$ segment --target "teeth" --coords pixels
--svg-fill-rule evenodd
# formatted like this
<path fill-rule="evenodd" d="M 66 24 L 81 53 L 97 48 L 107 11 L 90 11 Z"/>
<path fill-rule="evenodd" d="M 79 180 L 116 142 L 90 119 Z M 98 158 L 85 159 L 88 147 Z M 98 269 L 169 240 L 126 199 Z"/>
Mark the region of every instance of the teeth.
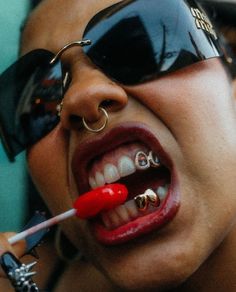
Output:
<path fill-rule="evenodd" d="M 112 225 L 108 214 L 106 213 L 104 213 L 100 216 L 102 216 L 103 223 L 107 229 L 111 229 L 112 227 Z"/>
<path fill-rule="evenodd" d="M 120 176 L 117 168 L 112 164 L 106 164 L 104 168 L 104 174 L 105 182 L 110 183 L 114 182 L 120 179 Z"/>
<path fill-rule="evenodd" d="M 126 204 L 121 205 L 114 209 L 107 212 L 103 213 L 101 217 L 106 228 L 109 229 L 115 228 L 132 220 L 138 217 L 139 216 L 139 212 L 135 203 L 134 204 L 134 200 L 130 200 L 125 203 Z"/>
<path fill-rule="evenodd" d="M 139 195 L 134 198 L 115 208 L 106 212 L 102 213 L 101 216 L 104 226 L 108 229 L 112 229 L 116 228 L 141 216 L 144 216 L 155 211 L 159 208 L 160 204 L 165 198 L 167 194 L 169 185 L 164 186 L 159 186 L 156 191 L 156 194 L 152 189 L 147 189 L 143 194 Z M 117 181 L 122 177 L 128 176 L 136 172 L 136 170 L 144 170 L 150 167 L 154 167 L 156 168 L 161 166 L 160 160 L 156 154 L 151 151 L 147 154 L 142 151 L 138 151 L 135 156 L 134 162 L 128 155 L 121 155 L 117 161 L 117 166 L 111 163 L 103 164 L 103 169 L 100 165 L 100 171 L 96 171 L 94 175 L 89 175 L 89 183 L 90 187 L 94 189 L 94 188 L 105 185 L 107 183 L 113 183 Z M 99 164 L 102 165 L 102 162 Z"/>
<path fill-rule="evenodd" d="M 134 199 L 135 202 L 137 206 L 140 211 L 146 211 L 150 204 L 151 205 L 155 207 L 158 207 L 160 204 L 160 200 L 157 194 L 155 194 L 155 192 L 150 189 L 147 189 L 144 194 L 137 195 Z"/>
<path fill-rule="evenodd" d="M 161 164 L 159 159 L 157 155 L 152 152 L 154 151 L 150 151 L 148 156 L 150 163 L 152 167 L 160 167 Z"/>
<path fill-rule="evenodd" d="M 165 185 L 167 186 L 159 186 L 156 192 L 157 192 L 157 194 L 159 197 L 161 201 L 166 197 L 168 191 L 169 185 Z"/>
<path fill-rule="evenodd" d="M 114 228 L 121 225 L 122 223 L 122 221 L 120 217 L 117 213 L 115 209 L 111 210 L 110 210 L 107 215 L 108 215 L 109 219 L 110 219 L 111 227 Z"/>
<path fill-rule="evenodd" d="M 150 167 L 150 163 L 148 157 L 143 151 L 139 151 L 139 153 L 138 151 L 135 157 L 135 165 L 137 169 L 142 170 L 148 169 Z"/>
<path fill-rule="evenodd" d="M 138 217 L 139 213 L 137 206 L 138 205 L 136 205 L 134 200 L 131 200 L 127 201 L 124 205 L 127 209 L 128 215 L 129 213 L 130 218 L 134 219 Z"/>
<path fill-rule="evenodd" d="M 119 159 L 118 164 L 118 170 L 120 174 L 121 177 L 124 177 L 129 175 L 135 172 L 136 170 L 135 166 L 132 160 L 127 156 L 123 156 Z"/>
<path fill-rule="evenodd" d="M 160 201 L 159 197 L 153 190 L 149 189 L 147 189 L 144 194 L 147 196 L 148 202 L 150 204 L 155 207 L 158 207 L 160 205 Z"/>
<path fill-rule="evenodd" d="M 103 174 L 100 172 L 96 172 L 95 177 L 96 182 L 97 186 L 101 186 L 105 185 L 105 180 Z"/>
<path fill-rule="evenodd" d="M 148 214 L 152 212 L 156 211 L 160 204 L 160 200 L 159 195 L 156 194 L 153 190 L 149 189 L 148 189 L 141 195 L 135 197 L 145 197 L 147 204 L 144 209 L 138 208 L 135 198 L 126 202 L 125 204 L 119 206 L 114 209 L 109 211 L 102 214 L 102 219 L 104 224 L 107 229 L 112 229 L 122 225 L 135 219 L 138 217 Z M 167 185 L 166 187 L 160 187 L 158 188 L 159 192 L 162 192 L 162 201 L 164 198 L 164 193 L 166 196 L 168 189 Z"/>
<path fill-rule="evenodd" d="M 137 208 L 141 211 L 145 211 L 147 209 L 148 205 L 148 200 L 146 195 L 144 194 L 142 194 L 137 196 L 134 198 L 135 204 L 136 202 Z"/>
<path fill-rule="evenodd" d="M 120 215 L 120 218 L 123 224 L 127 222 L 128 222 L 130 217 L 126 206 L 125 205 L 121 205 L 116 208 L 116 212 Z"/>
<path fill-rule="evenodd" d="M 91 188 L 94 189 L 98 186 L 97 185 L 96 181 L 93 177 L 89 177 L 89 183 Z"/>
<path fill-rule="evenodd" d="M 117 167 L 113 164 L 109 163 L 105 164 L 105 165 L 102 171 L 98 171 L 95 173 L 95 177 L 91 176 L 89 178 L 89 183 L 90 187 L 94 189 L 96 187 L 105 185 L 107 183 L 112 183 L 118 181 L 121 177 L 125 177 L 134 173 L 138 170 L 144 170 L 150 167 L 160 167 L 161 165 L 160 161 L 156 154 L 151 151 L 150 150 L 148 155 L 142 151 L 138 151 L 135 156 L 134 162 L 130 158 L 129 156 L 123 155 L 119 158 L 117 162 Z"/>

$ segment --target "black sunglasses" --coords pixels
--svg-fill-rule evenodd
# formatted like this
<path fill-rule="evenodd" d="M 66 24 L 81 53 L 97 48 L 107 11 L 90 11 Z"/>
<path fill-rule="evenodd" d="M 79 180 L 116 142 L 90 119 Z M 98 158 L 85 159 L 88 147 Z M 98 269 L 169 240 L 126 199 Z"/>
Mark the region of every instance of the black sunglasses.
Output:
<path fill-rule="evenodd" d="M 104 73 L 120 83 L 126 85 L 133 85 L 138 84 L 203 60 L 221 56 L 218 38 L 211 23 L 205 13 L 195 1 L 191 0 L 124 0 L 103 10 L 93 17 L 86 27 L 83 37 L 86 41 L 72 43 L 66 46 L 56 55 L 49 51 L 41 49 L 35 50 L 23 56 L 0 76 L 0 128 L 2 140 L 9 158 L 13 160 L 16 155 L 49 133 L 56 126 L 59 120 L 56 109 L 63 97 L 63 78 L 62 65 L 59 58 L 62 53 L 72 45 L 84 45 L 83 51 Z"/>

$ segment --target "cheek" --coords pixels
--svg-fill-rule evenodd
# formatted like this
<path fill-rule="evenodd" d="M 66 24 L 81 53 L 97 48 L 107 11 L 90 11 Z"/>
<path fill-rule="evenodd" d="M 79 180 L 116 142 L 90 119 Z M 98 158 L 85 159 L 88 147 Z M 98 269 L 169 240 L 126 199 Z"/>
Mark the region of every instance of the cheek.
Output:
<path fill-rule="evenodd" d="M 231 90 L 227 76 L 220 62 L 214 58 L 213 60 L 197 63 L 186 68 L 161 78 L 145 84 L 128 89 L 145 105 L 149 108 L 174 131 L 178 127 L 181 129 L 183 125 L 187 124 L 189 128 L 191 127 L 194 122 L 198 124 L 202 121 L 202 118 L 212 117 L 211 118 L 216 120 L 220 117 L 223 109 L 225 114 L 225 107 L 228 106 L 232 107 L 231 102 L 229 105 L 229 97 L 231 97 Z"/>
<path fill-rule="evenodd" d="M 57 213 L 62 211 L 69 206 L 71 206 L 71 201 L 68 195 L 69 191 L 68 189 L 67 174 L 67 140 L 64 133 L 63 133 L 58 126 L 54 131 L 49 134 L 28 150 L 27 156 L 28 164 L 30 173 L 35 184 L 38 190 L 47 204 L 49 208 L 53 213 Z"/>
<path fill-rule="evenodd" d="M 201 62 L 155 81 L 128 89 L 135 97 L 141 101 L 144 105 L 152 110 L 156 116 L 165 126 L 170 132 L 172 136 L 176 141 L 186 161 L 208 161 L 212 162 L 216 159 L 218 163 L 220 157 L 225 158 L 227 162 L 235 155 L 236 143 L 236 125 L 235 121 L 236 117 L 232 104 L 232 89 L 226 74 L 221 64 L 217 58 L 212 60 Z"/>
<path fill-rule="evenodd" d="M 230 225 L 230 221 L 235 220 L 236 200 L 234 195 L 236 187 L 235 175 L 236 163 L 236 118 L 233 106 L 231 88 L 227 77 L 219 61 L 215 60 L 207 61 L 182 71 L 143 85 L 128 88 L 129 93 L 137 98 L 148 108 L 152 110 L 158 120 L 163 124 L 165 128 L 164 132 L 169 132 L 180 154 L 177 158 L 171 148 L 170 152 L 178 168 L 181 178 L 182 196 L 188 210 L 197 210 L 197 216 L 203 218 L 207 217 L 205 221 L 211 220 L 219 231 L 221 226 L 221 233 L 225 227 Z M 170 149 L 168 143 L 164 144 L 166 149 Z M 197 207 L 193 206 L 194 201 Z M 195 202 L 198 197 L 199 202 Z"/>

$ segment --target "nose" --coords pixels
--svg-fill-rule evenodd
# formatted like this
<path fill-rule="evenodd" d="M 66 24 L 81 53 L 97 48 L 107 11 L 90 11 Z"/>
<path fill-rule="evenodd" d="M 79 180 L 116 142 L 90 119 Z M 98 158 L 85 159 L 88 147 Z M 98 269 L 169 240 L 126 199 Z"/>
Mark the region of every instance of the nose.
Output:
<path fill-rule="evenodd" d="M 88 66 L 80 66 L 79 70 L 72 71 L 72 80 L 69 87 L 64 96 L 63 101 L 63 108 L 61 112 L 61 123 L 64 128 L 69 129 L 77 129 L 81 124 L 82 118 L 88 123 L 94 123 L 100 120 L 103 114 L 103 113 L 100 109 L 101 107 L 108 112 L 110 117 L 110 113 L 121 110 L 127 103 L 127 95 L 123 88 L 111 80 L 96 68 Z"/>

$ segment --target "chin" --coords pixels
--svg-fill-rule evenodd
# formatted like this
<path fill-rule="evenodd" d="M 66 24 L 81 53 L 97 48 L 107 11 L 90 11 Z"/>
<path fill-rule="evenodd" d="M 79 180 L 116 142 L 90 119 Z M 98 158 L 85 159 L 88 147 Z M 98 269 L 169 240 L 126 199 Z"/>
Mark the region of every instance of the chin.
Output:
<path fill-rule="evenodd" d="M 91 236 L 87 237 L 87 249 L 90 259 L 97 268 L 114 286 L 119 291 L 168 291 L 177 287 L 181 287 L 183 283 L 187 282 L 206 259 L 206 250 L 203 254 L 198 251 L 198 247 L 196 243 L 189 244 L 184 240 L 180 239 L 177 234 L 172 232 L 175 227 L 170 224 L 169 228 L 163 229 L 164 231 L 154 232 L 126 243 L 113 246 L 105 246 L 97 241 Z"/>

